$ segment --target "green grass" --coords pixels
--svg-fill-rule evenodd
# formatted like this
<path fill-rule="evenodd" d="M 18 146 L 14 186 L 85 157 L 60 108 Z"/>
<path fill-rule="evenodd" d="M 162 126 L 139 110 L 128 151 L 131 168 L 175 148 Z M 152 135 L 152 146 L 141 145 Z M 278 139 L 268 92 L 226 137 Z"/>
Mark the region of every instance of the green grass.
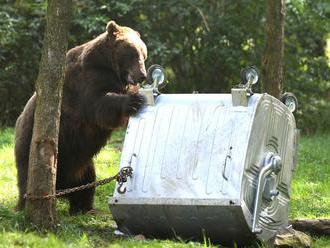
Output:
<path fill-rule="evenodd" d="M 90 215 L 68 216 L 68 204 L 63 201 L 58 201 L 59 225 L 56 232 L 50 233 L 39 231 L 25 219 L 24 214 L 13 210 L 17 199 L 16 174 L 13 151 L 13 129 L 0 129 L 0 247 L 127 247 L 206 247 L 208 243 L 185 242 L 178 240 L 145 240 L 141 241 L 130 238 L 119 238 L 113 235 L 116 226 L 108 209 L 107 200 L 108 194 L 114 190 L 114 183 L 98 187 L 96 191 L 95 207 L 105 213 L 101 215 Z M 318 218 L 322 217 L 330 218 L 330 135 L 320 135 L 310 137 L 303 137 L 300 142 L 299 157 L 299 163 L 292 185 L 292 197 L 290 218 Z M 124 132 L 116 132 L 112 139 L 111 145 L 106 146 L 95 159 L 97 170 L 97 175 L 99 179 L 107 177 L 116 173 L 120 159 L 121 142 Z M 330 247 L 330 237 L 314 237 L 313 247 Z"/>
<path fill-rule="evenodd" d="M 312 218 L 330 218 L 330 134 L 324 135 L 319 134 L 316 136 L 302 138 L 299 147 L 299 158 L 298 167 L 294 177 L 292 188 L 292 200 L 290 217 L 293 218 L 303 217 Z"/>

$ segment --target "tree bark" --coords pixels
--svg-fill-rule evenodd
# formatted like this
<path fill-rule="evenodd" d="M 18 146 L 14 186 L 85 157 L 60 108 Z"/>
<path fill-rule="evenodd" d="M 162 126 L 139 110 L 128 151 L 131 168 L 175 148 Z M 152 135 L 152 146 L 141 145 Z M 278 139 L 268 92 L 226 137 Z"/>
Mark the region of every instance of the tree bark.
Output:
<path fill-rule="evenodd" d="M 27 190 L 27 194 L 33 196 L 41 196 L 55 193 L 58 136 L 59 130 L 61 100 L 64 76 L 65 62 L 65 58 L 68 41 L 68 30 L 71 13 L 71 0 L 47 0 L 47 22 L 44 35 L 43 48 L 36 85 L 37 103 L 34 118 L 34 125 L 30 151 L 28 177 Z M 26 212 L 27 216 L 32 222 L 40 227 L 50 229 L 55 227 L 56 223 L 56 204 L 55 199 L 39 200 L 33 200 L 27 199 L 26 206 Z"/>
<path fill-rule="evenodd" d="M 264 91 L 273 96 L 277 98 L 281 96 L 283 81 L 283 72 L 282 63 L 284 48 L 284 31 L 285 9 L 285 0 L 266 0 L 266 30 L 265 45 L 265 49 L 262 61 L 262 71 Z"/>

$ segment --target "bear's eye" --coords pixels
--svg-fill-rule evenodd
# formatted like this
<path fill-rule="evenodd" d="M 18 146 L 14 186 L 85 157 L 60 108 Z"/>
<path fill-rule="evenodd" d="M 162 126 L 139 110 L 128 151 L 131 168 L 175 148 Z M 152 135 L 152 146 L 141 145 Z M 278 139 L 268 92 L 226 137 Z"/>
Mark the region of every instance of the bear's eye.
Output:
<path fill-rule="evenodd" d="M 127 60 L 135 60 L 139 59 L 139 56 L 137 52 L 135 51 L 130 51 L 130 52 L 123 55 L 124 59 Z"/>

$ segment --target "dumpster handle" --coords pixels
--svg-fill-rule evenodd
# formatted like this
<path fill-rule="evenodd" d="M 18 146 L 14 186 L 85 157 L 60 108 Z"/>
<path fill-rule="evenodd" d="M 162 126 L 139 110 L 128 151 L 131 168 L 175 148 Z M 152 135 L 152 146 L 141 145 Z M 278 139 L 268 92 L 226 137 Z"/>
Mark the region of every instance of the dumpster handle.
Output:
<path fill-rule="evenodd" d="M 281 169 L 281 158 L 277 155 L 271 152 L 268 152 L 265 157 L 264 161 L 263 166 L 259 174 L 257 187 L 255 200 L 254 207 L 253 217 L 252 230 L 253 233 L 259 234 L 263 231 L 262 230 L 258 225 L 259 218 L 261 210 L 262 196 L 265 186 L 266 177 L 272 173 L 278 174 Z"/>
<path fill-rule="evenodd" d="M 227 178 L 225 171 L 226 173 L 227 161 L 229 159 L 231 159 L 231 154 L 232 146 L 230 146 L 228 154 L 226 156 L 223 168 L 222 175 L 225 180 L 228 181 L 228 176 Z"/>

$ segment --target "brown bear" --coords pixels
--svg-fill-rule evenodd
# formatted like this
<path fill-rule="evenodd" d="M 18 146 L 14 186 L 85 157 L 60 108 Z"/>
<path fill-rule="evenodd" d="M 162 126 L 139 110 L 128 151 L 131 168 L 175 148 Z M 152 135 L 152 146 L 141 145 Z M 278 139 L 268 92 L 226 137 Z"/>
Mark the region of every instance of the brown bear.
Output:
<path fill-rule="evenodd" d="M 111 20 L 107 25 L 106 31 L 94 39 L 84 44 L 69 50 L 66 56 L 66 67 L 61 110 L 58 150 L 57 180 L 56 185 L 57 190 L 74 187 L 95 181 L 95 170 L 92 159 L 106 143 L 114 128 L 119 127 L 123 121 L 140 110 L 144 103 L 144 98 L 141 94 L 127 92 L 128 86 L 137 84 L 146 78 L 145 61 L 147 57 L 147 49 L 138 32 L 128 27 L 120 26 Z M 36 95 L 34 94 L 30 99 L 16 122 L 15 135 L 15 154 L 18 179 L 19 197 L 17 209 L 22 210 L 25 204 L 24 195 L 26 191 L 29 154 L 33 126 Z M 67 196 L 70 204 L 70 213 L 87 212 L 93 208 L 94 189 L 87 189 Z"/>

